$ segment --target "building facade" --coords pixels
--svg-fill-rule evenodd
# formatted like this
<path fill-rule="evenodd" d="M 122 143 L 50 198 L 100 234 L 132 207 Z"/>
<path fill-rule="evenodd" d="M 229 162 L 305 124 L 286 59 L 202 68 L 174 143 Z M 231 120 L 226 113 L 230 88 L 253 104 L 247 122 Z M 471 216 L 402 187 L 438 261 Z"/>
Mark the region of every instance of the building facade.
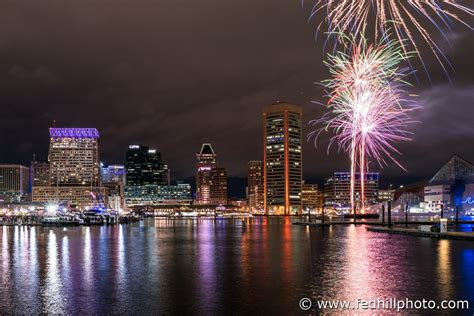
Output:
<path fill-rule="evenodd" d="M 264 205 L 265 213 L 269 215 L 280 215 L 301 214 L 302 209 L 301 198 L 302 172 L 302 108 L 293 104 L 283 103 L 277 103 L 265 107 L 263 112 L 264 130 L 264 167 L 263 171 L 264 179 Z"/>
<path fill-rule="evenodd" d="M 7 203 L 24 201 L 29 199 L 30 185 L 30 181 L 29 168 L 25 166 L 21 165 L 6 164 L 2 164 L 0 167 L 0 199 Z"/>
<path fill-rule="evenodd" d="M 129 145 L 126 155 L 126 186 L 145 185 L 169 185 L 169 174 L 168 165 L 162 162 L 161 153 L 155 149 L 151 149 L 147 146 L 139 145 Z"/>
<path fill-rule="evenodd" d="M 152 195 L 149 199 L 152 200 L 160 199 L 158 190 L 153 188 L 168 186 L 170 182 L 170 175 L 168 167 L 162 160 L 160 152 L 147 146 L 132 144 L 127 147 L 125 170 L 126 168 L 125 203 L 127 206 L 132 205 L 142 199 L 147 200 L 148 197 L 136 195 L 139 194 L 146 194 L 151 191 Z"/>
<path fill-rule="evenodd" d="M 196 155 L 197 159 L 196 188 L 196 204 L 211 204 L 211 173 L 212 169 L 216 167 L 216 155 L 210 143 L 204 143 L 201 148 L 200 152 Z"/>
<path fill-rule="evenodd" d="M 101 166 L 101 174 L 102 186 L 108 188 L 108 197 L 109 207 L 115 210 L 124 209 L 125 207 L 125 186 L 126 176 L 125 167 L 122 165 L 111 165 L 107 166 Z"/>
<path fill-rule="evenodd" d="M 49 164 L 48 162 L 40 161 L 39 161 L 35 159 L 31 162 L 30 171 L 30 181 L 32 186 L 49 186 L 50 184 L 50 177 Z"/>
<path fill-rule="evenodd" d="M 227 205 L 228 201 L 227 200 L 228 195 L 227 184 L 227 173 L 225 168 L 219 167 L 215 167 L 211 170 L 210 179 L 210 204 L 215 205 Z"/>
<path fill-rule="evenodd" d="M 50 179 L 48 185 L 38 185 L 32 187 L 32 201 L 42 203 L 54 201 L 64 205 L 68 205 L 71 210 L 76 211 L 80 211 L 99 204 L 107 205 L 108 201 L 108 192 L 107 188 L 101 186 L 100 176 L 99 147 L 98 143 L 99 133 L 97 129 L 93 128 L 50 128 L 49 161 L 49 171 Z"/>
<path fill-rule="evenodd" d="M 227 173 L 225 168 L 218 167 L 216 163 L 216 155 L 210 143 L 204 143 L 201 147 L 200 152 L 196 154 L 197 159 L 196 170 L 196 192 L 195 203 L 198 205 L 227 205 Z"/>
<path fill-rule="evenodd" d="M 129 191 L 126 200 L 127 207 L 142 206 L 149 206 L 166 204 L 167 205 L 189 205 L 192 203 L 191 188 L 190 184 L 178 183 L 175 185 L 151 185 L 135 186 L 129 187 Z"/>
<path fill-rule="evenodd" d="M 451 185 L 440 185 L 432 185 L 424 187 L 424 195 L 425 209 L 429 211 L 440 211 L 442 207 L 445 207 L 451 205 Z"/>
<path fill-rule="evenodd" d="M 67 207 L 74 211 L 79 211 L 86 210 L 93 206 L 97 205 L 99 203 L 106 205 L 108 205 L 108 189 L 105 187 L 72 186 L 71 186 L 34 186 L 32 194 L 33 202 L 46 203 L 57 203 Z M 101 200 L 100 202 L 95 199 L 94 196 Z"/>
<path fill-rule="evenodd" d="M 396 191 L 391 184 L 389 187 L 385 189 L 379 189 L 378 196 L 379 203 L 380 202 L 386 202 L 390 201 L 393 202 L 395 197 L 395 193 Z"/>
<path fill-rule="evenodd" d="M 318 184 L 311 184 L 303 183 L 302 188 L 302 204 L 303 212 L 321 212 L 323 205 L 323 192 L 318 189 Z"/>
<path fill-rule="evenodd" d="M 91 186 L 100 187 L 100 172 L 98 142 L 99 134 L 98 130 L 94 128 L 50 128 L 49 162 L 50 170 L 50 186 Z"/>
<path fill-rule="evenodd" d="M 248 192 L 248 206 L 252 211 L 257 212 L 263 211 L 264 207 L 264 199 L 263 168 L 263 161 L 250 161 L 248 164 L 248 184 L 247 188 Z"/>
<path fill-rule="evenodd" d="M 474 193 L 472 189 L 474 186 L 474 164 L 457 155 L 453 155 L 435 174 L 424 188 L 424 209 L 429 212 L 440 212 L 442 209 L 446 211 L 453 211 L 457 207 L 462 211 L 471 213 L 473 210 Z"/>
<path fill-rule="evenodd" d="M 351 211 L 350 193 L 351 181 L 351 172 L 336 172 L 331 176 L 326 178 L 324 186 L 324 201 L 326 207 L 332 208 L 343 211 Z M 365 175 L 365 203 L 369 205 L 378 203 L 379 177 L 379 173 L 367 172 Z M 356 173 L 355 192 L 355 200 L 360 206 L 361 200 L 361 178 L 359 173 Z"/>

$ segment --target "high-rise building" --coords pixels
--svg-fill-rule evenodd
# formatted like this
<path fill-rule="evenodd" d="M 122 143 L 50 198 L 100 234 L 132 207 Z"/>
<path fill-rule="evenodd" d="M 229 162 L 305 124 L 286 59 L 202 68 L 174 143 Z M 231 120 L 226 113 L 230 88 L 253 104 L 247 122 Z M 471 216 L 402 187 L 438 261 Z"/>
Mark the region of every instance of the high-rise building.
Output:
<path fill-rule="evenodd" d="M 30 187 L 30 183 L 29 168 L 23 165 L 1 164 L 0 167 L 0 199 L 6 202 L 19 202 L 27 199 Z"/>
<path fill-rule="evenodd" d="M 50 182 L 52 186 L 100 186 L 100 173 L 98 143 L 99 134 L 96 128 L 50 128 L 49 164 L 50 166 Z"/>
<path fill-rule="evenodd" d="M 50 180 L 48 185 L 35 185 L 32 189 L 32 198 L 33 202 L 40 202 L 57 201 L 62 204 L 68 205 L 74 210 L 81 210 L 99 204 L 103 204 L 107 205 L 108 199 L 107 188 L 102 187 L 100 179 L 99 148 L 98 143 L 99 133 L 96 128 L 50 128 L 49 163 L 49 168 Z"/>
<path fill-rule="evenodd" d="M 324 186 L 324 200 L 325 206 L 336 209 L 351 212 L 350 186 L 351 187 L 351 172 L 336 172 L 331 176 L 326 178 Z M 367 172 L 365 175 L 365 204 L 374 204 L 378 202 L 379 178 L 379 173 Z M 361 178 L 359 173 L 356 173 L 355 186 L 355 202 L 361 204 Z"/>
<path fill-rule="evenodd" d="M 201 148 L 200 152 L 196 154 L 197 159 L 196 188 L 196 204 L 227 205 L 227 173 L 225 168 L 218 167 L 216 163 L 216 155 L 210 143 L 204 143 Z"/>
<path fill-rule="evenodd" d="M 211 204 L 211 173 L 212 169 L 216 167 L 216 155 L 210 143 L 204 143 L 201 148 L 200 152 L 196 156 L 198 161 L 197 163 L 196 186 L 196 200 L 197 204 Z"/>
<path fill-rule="evenodd" d="M 215 167 L 211 170 L 210 179 L 210 204 L 215 205 L 227 205 L 227 173 L 225 168 L 219 167 Z"/>
<path fill-rule="evenodd" d="M 34 186 L 49 186 L 50 184 L 50 178 L 49 163 L 44 161 L 39 161 L 34 158 L 32 162 L 31 161 L 30 171 L 31 185 Z"/>
<path fill-rule="evenodd" d="M 264 108 L 263 116 L 264 122 L 264 206 L 265 214 L 276 215 L 280 215 L 301 214 L 302 207 L 301 202 L 302 168 L 302 108 L 293 104 L 285 103 L 276 103 Z"/>
<path fill-rule="evenodd" d="M 252 211 L 259 211 L 263 210 L 264 203 L 263 194 L 264 189 L 263 180 L 263 165 L 262 161 L 250 161 L 248 164 L 248 205 Z"/>
<path fill-rule="evenodd" d="M 126 156 L 126 186 L 145 185 L 169 185 L 169 175 L 168 166 L 162 162 L 161 155 L 162 154 L 155 149 L 151 149 L 147 146 L 137 145 L 129 145 Z"/>
<path fill-rule="evenodd" d="M 302 207 L 305 212 L 320 212 L 323 206 L 323 192 L 318 189 L 318 184 L 311 184 L 303 183 L 302 188 Z"/>
<path fill-rule="evenodd" d="M 125 208 L 125 180 L 126 176 L 125 167 L 122 165 L 110 165 L 106 167 L 101 165 L 101 175 L 102 185 L 108 189 L 108 195 L 109 207 L 116 210 Z"/>
<path fill-rule="evenodd" d="M 125 200 L 127 206 L 131 205 L 135 205 L 136 201 L 145 198 L 140 195 L 143 194 L 152 194 L 154 196 L 155 189 L 149 189 L 159 186 L 168 186 L 170 182 L 170 177 L 168 165 L 163 163 L 161 157 L 161 153 L 155 149 L 151 149 L 147 146 L 133 144 L 128 147 L 126 155 L 126 163 L 125 167 L 126 171 Z"/>

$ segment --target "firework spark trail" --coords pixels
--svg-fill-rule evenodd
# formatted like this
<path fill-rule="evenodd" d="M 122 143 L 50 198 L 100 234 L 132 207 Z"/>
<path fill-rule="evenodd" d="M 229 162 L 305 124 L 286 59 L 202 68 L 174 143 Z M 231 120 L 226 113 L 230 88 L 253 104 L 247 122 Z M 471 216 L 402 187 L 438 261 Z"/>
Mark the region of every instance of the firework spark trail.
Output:
<path fill-rule="evenodd" d="M 459 14 L 474 15 L 474 9 L 459 4 L 457 0 L 315 0 L 310 15 L 310 19 L 320 12 L 324 11 L 325 17 L 318 25 L 317 29 L 321 30 L 326 22 L 329 33 L 339 32 L 358 34 L 364 34 L 370 21 L 375 21 L 373 29 L 376 43 L 389 29 L 394 29 L 394 37 L 400 42 L 409 41 L 411 48 L 402 45 L 403 53 L 408 53 L 407 49 L 413 49 L 426 71 L 426 67 L 419 49 L 419 44 L 415 39 L 418 35 L 428 46 L 445 72 L 448 73 L 447 65 L 452 68 L 447 58 L 437 43 L 432 37 L 428 29 L 429 26 L 434 26 L 447 41 L 446 33 L 452 32 L 450 24 L 451 20 L 457 21 L 472 30 L 472 26 L 461 18 Z"/>
<path fill-rule="evenodd" d="M 410 72 L 409 68 L 402 68 L 397 65 L 411 56 L 404 54 L 402 44 L 396 40 L 390 40 L 384 35 L 382 40 L 375 45 L 368 45 L 364 39 L 358 40 L 340 35 L 350 49 L 350 55 L 343 51 L 329 56 L 329 61 L 325 63 L 329 68 L 332 78 L 323 83 L 328 92 L 328 112 L 320 119 L 311 122 L 314 124 L 323 126 L 310 133 L 309 137 L 315 136 L 315 141 L 322 132 L 333 132 L 329 143 L 328 152 L 332 145 L 337 143 L 339 150 L 348 152 L 351 162 L 351 186 L 350 193 L 351 207 L 355 208 L 355 193 L 356 171 L 358 166 L 360 171 L 361 191 L 361 208 L 364 209 L 365 189 L 364 181 L 367 169 L 367 159 L 372 158 L 382 166 L 387 164 L 387 158 L 403 168 L 401 164 L 395 159 L 394 154 L 401 154 L 394 146 L 394 142 L 409 141 L 412 134 L 406 129 L 413 122 L 408 113 L 417 108 L 416 104 L 406 98 L 405 86 L 409 84 L 404 79 Z"/>

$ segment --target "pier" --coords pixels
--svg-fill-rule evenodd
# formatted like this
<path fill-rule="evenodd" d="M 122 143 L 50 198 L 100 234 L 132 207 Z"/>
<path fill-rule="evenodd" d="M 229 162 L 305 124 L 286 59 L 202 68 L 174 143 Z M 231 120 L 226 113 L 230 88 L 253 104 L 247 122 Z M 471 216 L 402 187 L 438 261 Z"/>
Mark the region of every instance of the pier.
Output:
<path fill-rule="evenodd" d="M 434 238 L 443 239 L 450 239 L 467 240 L 474 241 L 474 232 L 471 233 L 467 232 L 447 232 L 443 233 L 437 232 L 431 232 L 421 231 L 417 229 L 403 228 L 393 228 L 383 227 L 377 226 L 379 227 L 367 227 L 367 230 L 371 232 L 384 233 L 391 234 L 406 235 L 413 236 Z"/>

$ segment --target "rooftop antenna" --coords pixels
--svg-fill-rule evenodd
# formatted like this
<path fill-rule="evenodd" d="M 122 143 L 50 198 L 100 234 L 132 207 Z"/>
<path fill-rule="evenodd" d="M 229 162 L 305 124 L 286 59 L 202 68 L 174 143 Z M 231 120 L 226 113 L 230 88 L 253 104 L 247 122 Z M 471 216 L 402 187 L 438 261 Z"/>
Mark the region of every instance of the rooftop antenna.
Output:
<path fill-rule="evenodd" d="M 53 123 L 53 128 L 57 127 L 56 126 L 56 121 L 54 118 Z"/>

